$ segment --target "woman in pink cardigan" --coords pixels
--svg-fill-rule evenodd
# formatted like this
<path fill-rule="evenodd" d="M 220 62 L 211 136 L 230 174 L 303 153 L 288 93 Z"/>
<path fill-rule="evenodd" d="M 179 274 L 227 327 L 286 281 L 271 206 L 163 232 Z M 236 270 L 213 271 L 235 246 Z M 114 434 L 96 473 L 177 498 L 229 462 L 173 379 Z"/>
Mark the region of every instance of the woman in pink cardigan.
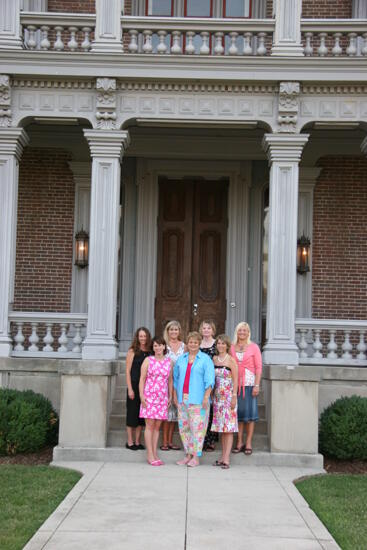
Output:
<path fill-rule="evenodd" d="M 231 347 L 231 354 L 237 362 L 238 368 L 238 397 L 237 401 L 238 419 L 238 434 L 237 445 L 232 452 L 237 453 L 243 451 L 245 455 L 252 455 L 252 439 L 254 431 L 255 422 L 259 420 L 258 413 L 257 397 L 259 393 L 260 384 L 262 369 L 262 361 L 261 352 L 258 346 L 250 340 L 251 333 L 249 325 L 245 322 L 241 322 L 236 327 L 234 334 L 233 343 Z M 246 425 L 246 442 L 243 441 L 245 423 Z"/>

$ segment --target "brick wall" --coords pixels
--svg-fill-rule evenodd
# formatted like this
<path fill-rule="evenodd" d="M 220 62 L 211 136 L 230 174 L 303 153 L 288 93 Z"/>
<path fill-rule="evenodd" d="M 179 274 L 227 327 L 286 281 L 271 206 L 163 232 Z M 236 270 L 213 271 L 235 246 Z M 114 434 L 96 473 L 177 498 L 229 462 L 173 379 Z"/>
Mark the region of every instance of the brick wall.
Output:
<path fill-rule="evenodd" d="M 71 282 L 73 246 L 74 204 L 74 184 L 72 174 L 67 163 L 71 156 L 62 150 L 26 148 L 20 162 L 17 238 L 14 311 L 43 311 L 66 312 L 70 311 Z"/>
<path fill-rule="evenodd" d="M 268 18 L 272 18 L 273 14 L 273 0 L 267 0 L 266 5 L 266 17 Z"/>
<path fill-rule="evenodd" d="M 48 11 L 53 12 L 76 13 L 95 13 L 95 0 L 48 0 Z"/>
<path fill-rule="evenodd" d="M 314 214 L 312 250 L 313 256 L 312 289 L 312 302 L 313 318 L 334 318 L 367 319 L 367 231 L 366 227 L 367 213 L 367 160 L 361 157 L 323 157 L 318 163 L 323 169 L 314 191 Z"/>
<path fill-rule="evenodd" d="M 132 11 L 132 0 L 125 0 L 124 9 L 124 14 L 127 15 L 131 15 Z"/>
<path fill-rule="evenodd" d="M 303 0 L 302 5 L 302 17 L 305 18 L 352 18 L 352 0 Z"/>

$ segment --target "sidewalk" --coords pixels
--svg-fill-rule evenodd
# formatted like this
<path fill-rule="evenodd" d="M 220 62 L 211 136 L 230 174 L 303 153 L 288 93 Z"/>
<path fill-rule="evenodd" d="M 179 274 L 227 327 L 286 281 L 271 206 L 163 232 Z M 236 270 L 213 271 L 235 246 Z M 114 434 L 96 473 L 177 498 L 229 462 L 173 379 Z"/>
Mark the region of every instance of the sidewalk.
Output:
<path fill-rule="evenodd" d="M 298 550 L 335 549 L 339 548 L 328 532 L 308 506 L 291 482 L 298 477 L 319 473 L 320 470 L 295 468 L 235 465 L 226 471 L 206 464 L 194 469 L 177 466 L 171 463 L 161 467 L 152 467 L 143 463 L 60 462 L 54 465 L 75 469 L 83 472 L 84 476 L 26 546 L 23 550 L 202 550 L 206 549 L 213 550 Z M 179 457 L 181 453 L 170 453 L 169 461 Z"/>

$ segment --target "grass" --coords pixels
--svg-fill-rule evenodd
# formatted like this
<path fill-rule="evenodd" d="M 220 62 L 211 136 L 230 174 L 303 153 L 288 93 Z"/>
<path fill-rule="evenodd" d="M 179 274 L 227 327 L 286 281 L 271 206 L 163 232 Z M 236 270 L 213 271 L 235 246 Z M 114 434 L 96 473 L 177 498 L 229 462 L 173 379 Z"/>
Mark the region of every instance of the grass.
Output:
<path fill-rule="evenodd" d="M 324 524 L 342 549 L 343 550 L 362 550 L 367 548 L 367 475 L 352 475 L 328 474 L 330 475 L 312 477 L 296 483 L 297 488 L 313 510 Z"/>
<path fill-rule="evenodd" d="M 55 509 L 80 478 L 81 474 L 74 471 L 45 466 L 0 465 L 0 550 L 21 550 L 46 519 Z"/>

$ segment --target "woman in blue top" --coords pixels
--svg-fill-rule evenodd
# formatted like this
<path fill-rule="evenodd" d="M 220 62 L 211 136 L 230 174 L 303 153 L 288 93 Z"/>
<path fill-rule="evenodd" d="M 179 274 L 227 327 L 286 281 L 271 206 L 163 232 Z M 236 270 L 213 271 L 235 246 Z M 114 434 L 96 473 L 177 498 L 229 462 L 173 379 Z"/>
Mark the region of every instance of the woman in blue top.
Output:
<path fill-rule="evenodd" d="M 207 427 L 209 414 L 209 399 L 215 380 L 214 364 L 210 357 L 199 349 L 202 339 L 199 332 L 191 332 L 188 336 L 187 345 L 188 351 L 178 358 L 174 366 L 174 401 L 178 409 L 178 418 L 179 430 L 185 451 L 185 457 L 176 464 L 193 467 L 198 466 L 201 454 Z"/>

